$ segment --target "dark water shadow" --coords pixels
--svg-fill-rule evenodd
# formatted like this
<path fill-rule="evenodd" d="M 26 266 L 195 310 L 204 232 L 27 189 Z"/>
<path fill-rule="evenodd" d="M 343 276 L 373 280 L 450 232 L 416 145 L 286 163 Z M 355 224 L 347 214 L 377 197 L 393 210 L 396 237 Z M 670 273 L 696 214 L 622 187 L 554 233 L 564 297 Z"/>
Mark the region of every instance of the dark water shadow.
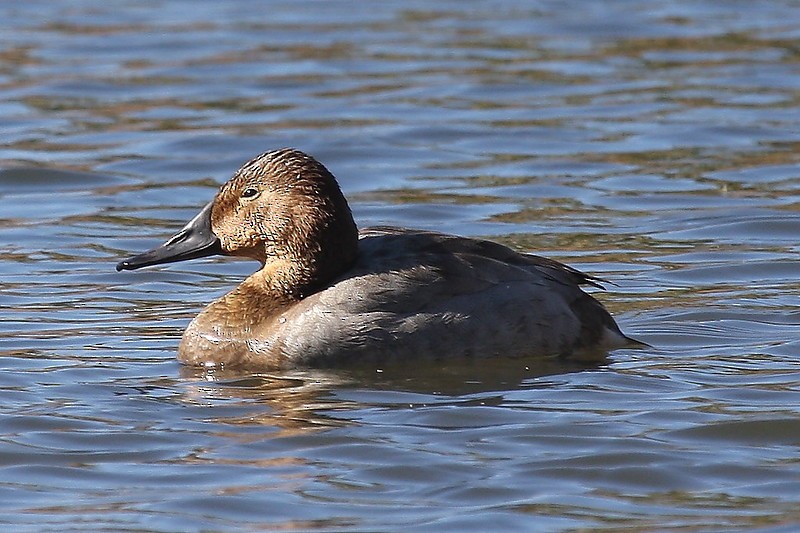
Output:
<path fill-rule="evenodd" d="M 443 361 L 396 362 L 375 367 L 350 368 L 345 370 L 354 386 L 385 391 L 412 392 L 422 394 L 460 396 L 518 389 L 528 380 L 539 377 L 571 373 L 602 366 L 608 363 L 607 354 L 602 354 L 587 360 L 580 360 L 557 357 L 530 357 L 518 358 L 498 357 L 483 359 L 466 359 Z"/>
<path fill-rule="evenodd" d="M 87 190 L 96 188 L 132 184 L 134 180 L 119 176 L 57 169 L 53 168 L 19 166 L 21 167 L 0 168 L 0 194 L 23 193 L 51 193 L 55 191 L 72 191 Z"/>

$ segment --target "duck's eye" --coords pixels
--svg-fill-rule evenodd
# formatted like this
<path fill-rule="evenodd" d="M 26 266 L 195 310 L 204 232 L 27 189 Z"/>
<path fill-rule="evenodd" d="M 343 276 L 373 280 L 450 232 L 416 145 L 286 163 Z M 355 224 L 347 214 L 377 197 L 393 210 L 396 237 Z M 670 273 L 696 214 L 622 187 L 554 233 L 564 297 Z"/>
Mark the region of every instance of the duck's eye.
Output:
<path fill-rule="evenodd" d="M 251 188 L 246 188 L 241 194 L 242 199 L 243 198 L 251 198 L 257 195 L 258 194 L 258 190 L 254 188 L 250 187 Z"/>

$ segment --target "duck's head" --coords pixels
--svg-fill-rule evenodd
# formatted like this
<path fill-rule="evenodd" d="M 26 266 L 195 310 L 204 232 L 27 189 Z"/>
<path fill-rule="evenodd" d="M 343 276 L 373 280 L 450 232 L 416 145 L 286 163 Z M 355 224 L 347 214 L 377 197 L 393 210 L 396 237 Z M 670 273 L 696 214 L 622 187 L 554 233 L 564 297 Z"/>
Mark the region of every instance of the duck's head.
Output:
<path fill-rule="evenodd" d="M 227 183 L 222 186 L 212 202 L 205 206 L 181 231 L 157 248 L 122 261 L 117 266 L 117 270 L 126 270 L 220 254 L 246 257 L 258 260 L 264 265 L 275 262 L 287 265 L 297 278 L 293 281 L 301 292 L 311 285 L 323 284 L 349 267 L 356 258 L 358 233 L 347 203 L 333 175 L 313 157 L 295 149 L 282 149 L 262 154 L 241 167 Z"/>

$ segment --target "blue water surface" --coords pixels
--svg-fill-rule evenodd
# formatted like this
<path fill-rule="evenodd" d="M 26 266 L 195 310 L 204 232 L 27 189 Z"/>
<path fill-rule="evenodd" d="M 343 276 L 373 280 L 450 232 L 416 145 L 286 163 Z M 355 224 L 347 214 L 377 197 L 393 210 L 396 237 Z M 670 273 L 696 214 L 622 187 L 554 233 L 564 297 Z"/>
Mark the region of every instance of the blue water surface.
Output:
<path fill-rule="evenodd" d="M 0 512 L 0 525 L 10 531 L 604 531 L 793 531 L 800 526 L 800 210 L 799 3 L 789 0 L 763 2 L 662 0 L 520 1 L 250 1 L 32 1 L 0 3 Z M 266 150 L 291 145 L 315 155 L 338 176 L 360 226 L 390 224 L 492 238 L 521 250 L 556 258 L 614 283 L 598 295 L 628 333 L 653 345 L 652 349 L 615 351 L 597 365 L 541 359 L 419 363 L 411 368 L 368 367 L 253 374 L 183 368 L 174 360 L 178 338 L 192 316 L 258 266 L 221 257 L 131 273 L 115 273 L 116 261 L 159 243 L 183 225 L 243 162 Z"/>

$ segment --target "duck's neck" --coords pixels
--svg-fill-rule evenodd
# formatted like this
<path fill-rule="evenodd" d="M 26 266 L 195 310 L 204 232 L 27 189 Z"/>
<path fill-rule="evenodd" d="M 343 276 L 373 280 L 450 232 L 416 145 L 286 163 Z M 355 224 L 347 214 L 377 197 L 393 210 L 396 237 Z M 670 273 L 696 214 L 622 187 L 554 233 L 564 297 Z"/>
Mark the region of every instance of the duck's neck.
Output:
<path fill-rule="evenodd" d="M 268 264 L 265 267 L 251 275 L 233 290 L 211 303 L 202 313 L 218 324 L 234 330 L 245 331 L 277 314 L 300 298 L 287 289 L 290 285 L 286 282 L 287 276 L 287 270 L 291 271 L 291 265 Z"/>
<path fill-rule="evenodd" d="M 246 330 L 274 317 L 287 307 L 324 287 L 349 267 L 349 263 L 334 271 L 321 273 L 311 265 L 283 260 L 273 260 L 268 262 L 259 270 L 248 277 L 236 288 L 210 304 L 202 313 L 217 324 L 235 330 Z"/>

